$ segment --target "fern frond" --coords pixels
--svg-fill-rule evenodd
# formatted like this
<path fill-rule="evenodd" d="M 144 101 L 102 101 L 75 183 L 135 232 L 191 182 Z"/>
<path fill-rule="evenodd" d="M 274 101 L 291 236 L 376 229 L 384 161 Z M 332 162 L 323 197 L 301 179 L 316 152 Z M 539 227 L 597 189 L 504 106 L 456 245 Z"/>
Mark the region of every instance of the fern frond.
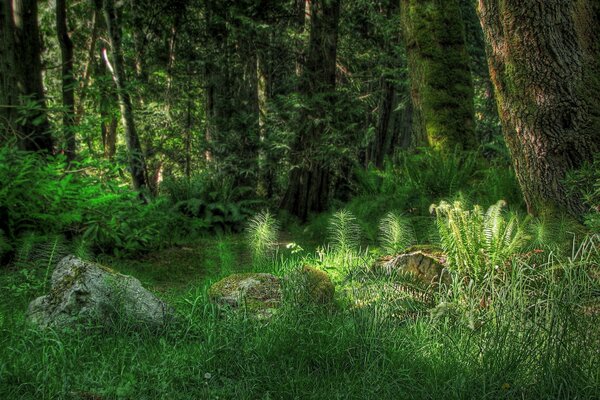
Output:
<path fill-rule="evenodd" d="M 348 251 L 357 248 L 359 244 L 361 234 L 360 229 L 353 214 L 346 210 L 340 210 L 331 217 L 328 228 L 329 239 L 333 248 L 337 251 Z"/>

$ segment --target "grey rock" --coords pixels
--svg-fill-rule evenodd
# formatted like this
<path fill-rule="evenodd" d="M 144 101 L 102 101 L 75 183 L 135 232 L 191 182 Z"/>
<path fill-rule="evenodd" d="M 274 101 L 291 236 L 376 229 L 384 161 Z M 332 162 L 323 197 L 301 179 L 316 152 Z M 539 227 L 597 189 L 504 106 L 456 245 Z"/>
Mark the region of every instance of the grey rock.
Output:
<path fill-rule="evenodd" d="M 424 284 L 431 285 L 436 285 L 440 283 L 447 284 L 451 283 L 451 276 L 445 265 L 445 256 L 440 253 L 420 250 L 408 251 L 404 253 L 392 256 L 385 256 L 376 261 L 372 268 L 373 270 L 383 272 L 388 275 L 395 273 L 403 273 L 408 274 Z"/>
<path fill-rule="evenodd" d="M 162 327 L 172 319 L 174 312 L 168 305 L 142 286 L 136 278 L 117 273 L 99 264 L 84 261 L 74 256 L 67 256 L 59 262 L 52 276 L 50 293 L 31 301 L 27 314 L 29 321 L 42 328 L 51 327 L 65 327 L 80 324 L 106 325 L 118 319 L 134 326 L 144 326 L 152 328 Z"/>

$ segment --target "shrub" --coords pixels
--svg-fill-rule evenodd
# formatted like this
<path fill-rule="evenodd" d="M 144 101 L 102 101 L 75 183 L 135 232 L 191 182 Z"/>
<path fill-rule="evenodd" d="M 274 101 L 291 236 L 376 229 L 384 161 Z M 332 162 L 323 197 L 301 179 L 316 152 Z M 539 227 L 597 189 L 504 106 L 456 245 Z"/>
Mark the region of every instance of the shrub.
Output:
<path fill-rule="evenodd" d="M 432 211 L 436 213 L 439 235 L 442 247 L 447 254 L 449 266 L 464 276 L 467 276 L 479 282 L 492 274 L 494 269 L 502 267 L 511 257 L 521 249 L 525 241 L 525 236 L 517 218 L 513 215 L 506 216 L 503 212 L 506 203 L 502 200 L 489 207 L 485 214 L 481 207 L 477 205 L 471 210 L 466 210 L 461 202 L 457 201 L 452 204 L 443 201 L 438 205 L 432 205 Z"/>
<path fill-rule="evenodd" d="M 263 203 L 252 196 L 253 192 L 252 188 L 235 186 L 232 177 L 227 177 L 210 170 L 206 170 L 188 178 L 182 178 L 176 179 L 172 177 L 166 180 L 161 184 L 160 191 L 168 199 L 173 211 L 191 219 L 192 223 L 200 230 L 216 232 L 237 232 L 241 231 L 246 221 L 255 213 L 256 207 Z"/>

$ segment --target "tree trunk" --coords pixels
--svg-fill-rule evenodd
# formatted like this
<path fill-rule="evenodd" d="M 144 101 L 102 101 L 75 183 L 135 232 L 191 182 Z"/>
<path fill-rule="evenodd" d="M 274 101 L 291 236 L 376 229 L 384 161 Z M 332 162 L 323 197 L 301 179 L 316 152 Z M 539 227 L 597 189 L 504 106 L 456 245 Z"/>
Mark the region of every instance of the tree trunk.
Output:
<path fill-rule="evenodd" d="M 487 43 L 488 62 L 495 89 L 505 140 L 511 152 L 514 166 L 530 214 L 538 214 L 545 210 L 562 209 L 579 216 L 584 210 L 583 201 L 576 196 L 570 196 L 564 183 L 565 174 L 577 169 L 586 161 L 591 160 L 600 147 L 600 5 L 597 0 L 566 1 L 560 0 L 480 0 L 478 10 Z"/>
<path fill-rule="evenodd" d="M 114 4 L 114 0 L 104 0 L 104 13 L 111 49 L 114 68 L 110 63 L 105 49 L 104 55 L 107 66 L 111 72 L 117 89 L 121 113 L 121 117 L 126 139 L 131 174 L 134 188 L 137 189 L 142 189 L 147 186 L 145 158 L 141 146 L 136 130 L 135 126 L 132 103 L 130 95 L 126 86 L 127 81 L 125 72 L 123 56 L 121 46 L 121 31 L 117 11 Z"/>
<path fill-rule="evenodd" d="M 75 114 L 75 100 L 74 96 L 75 82 L 73 70 L 73 44 L 68 32 L 67 14 L 67 10 L 66 0 L 56 0 L 56 26 L 59 45 L 60 45 L 61 55 L 63 118 L 63 132 L 66 142 L 66 153 L 67 159 L 70 163 L 75 157 L 76 151 L 76 141 L 74 127 L 73 129 Z"/>
<path fill-rule="evenodd" d="M 395 113 L 395 109 L 397 105 L 397 96 L 395 84 L 386 77 L 384 75 L 381 79 L 381 89 L 382 93 L 378 108 L 378 118 L 375 130 L 375 137 L 371 147 L 371 154 L 369 158 L 374 165 L 379 168 L 383 167 L 385 157 L 389 155 L 392 150 L 392 146 L 394 131 Z"/>
<path fill-rule="evenodd" d="M 401 5 L 402 22 L 407 52 L 409 77 L 411 82 L 417 144 L 427 144 L 435 149 L 445 151 L 452 150 L 457 146 L 467 149 L 475 147 L 473 89 L 468 56 L 465 43 L 465 31 L 458 0 L 402 0 Z"/>
<path fill-rule="evenodd" d="M 17 108 L 19 104 L 18 91 L 16 83 L 17 79 L 15 55 L 14 26 L 12 6 L 11 0 L 0 0 L 0 106 L 0 128 L 3 133 L 0 138 L 7 140 L 13 138 L 18 139 L 20 136 L 16 124 L 17 112 Z"/>
<path fill-rule="evenodd" d="M 44 91 L 42 79 L 40 34 L 38 29 L 37 0 L 1 0 L 0 14 L 2 14 L 2 26 L 0 30 L 2 34 L 2 79 L 3 83 L 0 98 L 5 104 L 3 108 L 9 108 L 2 113 L 7 120 L 3 122 L 18 138 L 19 144 L 24 150 L 33 151 L 44 151 L 49 153 L 53 152 L 53 141 L 49 122 L 47 117 Z M 17 123 L 17 118 L 24 120 Z M 23 112 L 19 115 L 20 108 Z"/>
<path fill-rule="evenodd" d="M 287 191 L 282 202 L 282 207 L 302 220 L 306 220 L 310 212 L 319 212 L 325 210 L 328 204 L 329 194 L 330 171 L 328 167 L 328 160 L 318 154 L 322 145 L 323 135 L 325 127 L 324 122 L 334 100 L 338 30 L 340 10 L 340 0 L 313 0 L 310 5 L 310 35 L 306 61 L 302 72 L 300 91 L 306 98 L 319 99 L 319 103 L 308 104 L 301 118 L 303 124 L 293 147 L 292 161 L 293 165 L 289 178 Z"/>
<path fill-rule="evenodd" d="M 83 117 L 85 108 L 85 102 L 87 97 L 89 84 L 93 67 L 96 59 L 95 55 L 96 49 L 96 44 L 98 37 L 98 32 L 100 28 L 100 24 L 102 9 L 101 0 L 93 0 L 94 6 L 92 12 L 91 31 L 87 54 L 87 59 L 84 68 L 84 70 L 79 90 L 79 99 L 76 110 L 75 121 L 75 125 L 78 125 Z"/>

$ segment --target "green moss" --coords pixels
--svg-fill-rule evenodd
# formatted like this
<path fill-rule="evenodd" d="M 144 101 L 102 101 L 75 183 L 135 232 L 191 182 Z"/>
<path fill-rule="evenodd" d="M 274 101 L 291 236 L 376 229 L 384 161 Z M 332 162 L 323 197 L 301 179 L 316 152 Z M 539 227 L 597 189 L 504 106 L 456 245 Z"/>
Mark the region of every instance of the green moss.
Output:
<path fill-rule="evenodd" d="M 301 273 L 305 284 L 305 288 L 311 301 L 318 304 L 328 304 L 332 302 L 335 294 L 335 287 L 329 277 L 325 272 L 310 266 L 303 266 Z"/>
<path fill-rule="evenodd" d="M 467 149 L 476 146 L 474 117 L 473 88 L 469 66 L 469 60 L 465 42 L 464 26 L 461 15 L 459 2 L 455 0 L 437 1 L 403 0 L 403 14 L 402 21 L 406 42 L 413 100 L 417 114 L 417 129 L 425 142 L 436 150 L 445 151 L 452 150 L 457 146 Z"/>
<path fill-rule="evenodd" d="M 208 291 L 208 295 L 211 300 L 222 303 L 224 299 L 228 298 L 236 302 L 241 299 L 245 308 L 250 311 L 257 311 L 272 308 L 279 306 L 281 295 L 279 279 L 272 275 L 261 273 L 240 273 L 238 274 L 233 274 L 217 282 L 210 287 Z"/>

